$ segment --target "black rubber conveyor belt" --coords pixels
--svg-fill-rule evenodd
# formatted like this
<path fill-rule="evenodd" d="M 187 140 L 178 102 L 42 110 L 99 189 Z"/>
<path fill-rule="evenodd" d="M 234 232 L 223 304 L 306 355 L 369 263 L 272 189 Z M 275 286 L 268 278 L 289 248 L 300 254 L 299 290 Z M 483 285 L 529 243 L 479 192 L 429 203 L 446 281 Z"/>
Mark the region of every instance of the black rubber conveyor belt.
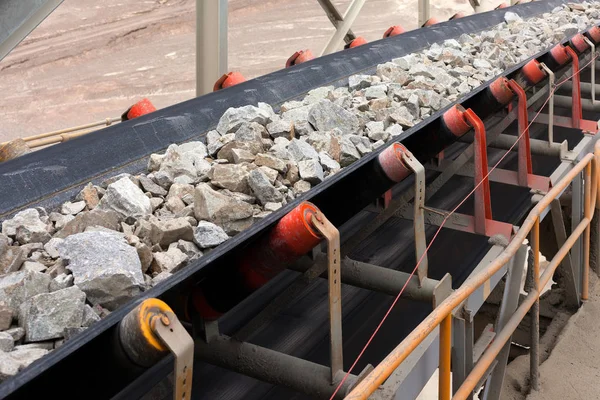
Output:
<path fill-rule="evenodd" d="M 198 138 L 215 125 L 226 108 L 265 102 L 276 106 L 319 86 L 343 83 L 348 76 L 373 70 L 376 65 L 419 50 L 435 42 L 486 29 L 503 21 L 505 9 L 455 20 L 330 55 L 238 85 L 234 87 L 169 107 L 138 119 L 113 126 L 92 134 L 30 154 L 0 165 L 0 218 L 4 219 L 20 209 L 36 205 L 55 206 L 66 200 L 87 182 L 126 171 L 139 172 L 145 167 L 145 159 L 149 154 L 163 150 L 170 144 Z M 0 398 L 37 398 L 42 394 L 47 397 L 78 398 L 85 392 L 87 398 L 109 398 L 143 372 L 129 369 L 125 371 L 115 367 L 116 359 L 112 355 L 114 327 L 142 298 L 161 297 L 165 292 L 178 290 L 184 283 L 199 279 L 200 275 L 228 264 L 238 250 L 250 244 L 255 237 L 265 232 L 282 216 L 303 200 L 311 200 L 333 221 L 339 226 L 364 206 L 346 198 L 344 202 L 348 207 L 341 207 L 340 196 L 351 191 L 361 192 L 361 182 L 367 182 L 379 149 L 318 186 L 304 196 L 255 225 L 189 266 L 166 282 L 145 293 L 141 298 L 118 310 L 63 346 L 0 386 Z M 442 111 L 411 129 L 400 137 L 419 158 L 424 159 L 440 150 L 428 147 L 427 134 L 435 134 Z M 517 6 L 516 10 L 523 17 L 533 16 L 550 10 L 563 2 L 559 0 L 547 0 Z M 476 103 L 482 87 L 463 101 Z M 67 389 L 64 380 L 66 376 L 69 380 Z"/>

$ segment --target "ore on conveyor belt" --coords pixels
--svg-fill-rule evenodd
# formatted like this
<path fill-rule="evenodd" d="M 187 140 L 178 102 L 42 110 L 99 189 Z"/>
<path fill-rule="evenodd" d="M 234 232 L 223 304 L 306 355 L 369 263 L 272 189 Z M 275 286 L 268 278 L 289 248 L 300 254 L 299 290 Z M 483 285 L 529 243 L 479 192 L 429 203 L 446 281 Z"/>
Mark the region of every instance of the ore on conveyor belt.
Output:
<path fill-rule="evenodd" d="M 303 199 L 312 198 L 318 206 L 333 195 L 325 191 L 330 180 L 347 192 L 354 182 L 342 184 L 341 180 L 369 163 L 392 142 L 401 141 L 423 162 L 456 139 L 439 124 L 440 116 L 453 102 L 474 97 L 484 84 L 515 65 L 597 23 L 600 7 L 599 1 L 576 7 L 552 7 L 558 0 L 488 14 L 497 26 L 484 25 L 482 14 L 460 20 L 467 30 L 488 29 L 479 33 L 460 33 L 449 23 L 434 29 L 407 33 L 437 42 L 420 52 L 403 55 L 324 86 L 311 90 L 302 98 L 281 103 L 276 113 L 270 104 L 254 101 L 219 113 L 219 122 L 198 141 L 169 145 L 166 151 L 138 159 L 127 172 L 114 175 L 98 170 L 91 181 L 58 188 L 65 191 L 53 198 L 31 190 L 17 202 L 9 185 L 19 185 L 13 178 L 15 169 L 33 167 L 32 160 L 52 152 L 91 144 L 97 137 L 93 135 L 14 160 L 0 166 L 0 179 L 10 188 L 1 204 L 4 217 L 0 242 L 0 314 L 0 380 L 14 376 L 36 360 L 58 349 L 89 328 L 108 327 L 113 312 L 117 317 L 145 292 L 157 296 L 190 276 L 199 264 L 210 262 L 260 230 L 265 230 Z M 218 279 L 237 272 L 222 269 L 206 279 L 202 287 L 210 306 L 222 315 L 251 291 L 236 277 L 225 286 Z M 371 201 L 373 193 L 355 193 L 347 209 L 334 210 L 331 205 L 323 211 L 339 225 Z M 166 120 L 179 120 L 181 115 L 153 115 L 112 128 L 114 132 L 124 128 L 134 131 L 150 124 L 152 130 L 167 129 Z M 9 380 L 0 390 L 12 391 L 21 385 L 18 380 Z M 199 133 L 189 118 L 177 128 Z M 362 178 L 376 188 L 379 177 L 363 173 Z M 164 148 L 166 138 L 161 138 L 152 148 Z M 188 139 L 191 135 L 179 132 L 175 139 Z M 216 100 L 227 94 L 220 93 L 205 97 Z M 551 11 L 538 17 L 525 18 L 542 11 Z M 284 78 L 284 72 L 273 74 L 275 80 Z M 34 167 L 35 172 L 45 173 L 45 167 Z M 134 170 L 143 163 L 148 171 Z M 328 58 L 345 57 L 341 52 Z"/>

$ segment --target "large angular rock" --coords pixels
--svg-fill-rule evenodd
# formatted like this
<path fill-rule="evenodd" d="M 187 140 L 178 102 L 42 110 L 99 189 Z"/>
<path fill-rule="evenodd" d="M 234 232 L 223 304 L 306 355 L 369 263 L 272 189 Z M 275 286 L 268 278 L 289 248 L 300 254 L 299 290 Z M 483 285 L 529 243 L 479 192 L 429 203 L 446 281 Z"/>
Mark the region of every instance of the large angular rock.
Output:
<path fill-rule="evenodd" d="M 27 256 L 26 252 L 22 248 L 18 246 L 11 246 L 8 238 L 6 235 L 0 234 L 0 274 L 3 274 L 11 272 L 18 271 L 23 263 Z"/>
<path fill-rule="evenodd" d="M 196 188 L 194 195 L 194 213 L 197 220 L 203 220 L 215 223 L 220 226 L 229 234 L 236 234 L 248 228 L 252 223 L 253 208 L 250 204 L 222 194 L 210 188 L 208 184 L 201 183 Z"/>
<path fill-rule="evenodd" d="M 162 246 L 167 246 L 172 243 L 176 242 L 181 239 L 191 241 L 193 237 L 193 229 L 187 218 L 172 218 L 174 219 L 160 220 L 153 220 L 152 223 L 157 231 L 157 237 L 155 242 Z"/>
<path fill-rule="evenodd" d="M 12 323 L 13 315 L 13 311 L 8 305 L 3 302 L 0 302 L 0 331 L 4 331 L 9 329 L 11 327 Z"/>
<path fill-rule="evenodd" d="M 154 260 L 151 266 L 151 269 L 154 274 L 158 274 L 164 272 L 175 273 L 187 264 L 188 256 L 176 247 L 171 247 L 165 252 L 154 252 Z"/>
<path fill-rule="evenodd" d="M 2 382 L 13 376 L 17 374 L 22 367 L 20 362 L 16 360 L 8 353 L 2 351 L 0 354 L 0 382 Z"/>
<path fill-rule="evenodd" d="M 264 126 L 268 124 L 273 116 L 272 111 L 270 112 L 264 108 L 248 105 L 237 108 L 231 108 L 227 109 L 220 119 L 216 130 L 222 135 L 234 132 L 245 122 L 255 122 Z"/>
<path fill-rule="evenodd" d="M 51 238 L 47 224 L 42 221 L 38 209 L 30 208 L 17 213 L 12 219 L 7 220 L 2 223 L 2 233 L 7 236 L 15 237 L 18 242 L 22 244 L 37 242 L 45 243 Z"/>
<path fill-rule="evenodd" d="M 28 366 L 45 355 L 48 354 L 49 350 L 44 348 L 36 347 L 30 347 L 34 345 L 24 345 L 20 346 L 16 346 L 10 353 L 5 353 L 8 355 L 19 364 L 19 370 L 20 370 Z"/>
<path fill-rule="evenodd" d="M 0 351 L 6 352 L 10 352 L 14 347 L 14 341 L 11 335 L 5 332 L 0 332 Z"/>
<path fill-rule="evenodd" d="M 206 221 L 199 221 L 198 226 L 194 230 L 194 241 L 198 246 L 199 248 L 203 249 L 215 247 L 229 239 L 229 237 L 222 228 L 210 222 Z"/>
<path fill-rule="evenodd" d="M 131 217 L 136 219 L 152 213 L 151 204 L 149 198 L 145 195 L 143 191 L 127 178 L 123 178 L 109 185 L 97 208 L 101 210 L 112 210 L 127 218 Z"/>
<path fill-rule="evenodd" d="M 101 210 L 97 208 L 88 212 L 83 212 L 79 214 L 73 219 L 65 224 L 63 228 L 53 236 L 57 238 L 65 238 L 68 236 L 78 233 L 84 232 L 89 227 L 98 226 L 117 231 L 119 230 L 120 224 L 123 219 L 123 216 L 112 210 Z"/>
<path fill-rule="evenodd" d="M 281 119 L 277 119 L 267 125 L 267 130 L 269 134 L 272 138 L 277 138 L 281 137 L 289 139 L 294 136 L 294 123 L 291 121 Z"/>
<path fill-rule="evenodd" d="M 194 154 L 191 150 L 186 153 L 176 144 L 173 144 L 168 147 L 161 164 L 159 172 L 155 173 L 155 178 L 157 178 L 157 183 L 166 188 L 170 183 L 181 182 L 189 183 L 198 181 L 198 173 L 195 161 L 201 162 L 203 159 L 200 155 Z"/>
<path fill-rule="evenodd" d="M 308 120 L 315 129 L 319 131 L 328 131 L 335 128 L 340 129 L 343 135 L 350 134 L 356 134 L 359 130 L 359 121 L 355 114 L 352 113 L 335 104 L 328 100 L 321 100 L 311 108 L 308 116 Z"/>
<path fill-rule="evenodd" d="M 312 185 L 316 185 L 324 180 L 324 176 L 323 169 L 319 161 L 313 160 L 306 160 L 298 162 L 298 165 L 300 177 L 304 180 L 310 182 Z"/>
<path fill-rule="evenodd" d="M 342 167 L 345 167 L 350 165 L 361 158 L 360 154 L 352 142 L 349 137 L 343 137 L 340 143 L 340 160 L 339 162 Z"/>
<path fill-rule="evenodd" d="M 211 183 L 216 186 L 236 192 L 249 193 L 250 191 L 248 184 L 248 171 L 245 166 L 237 164 L 214 164 L 210 173 Z"/>
<path fill-rule="evenodd" d="M 86 296 L 76 285 L 68 288 L 49 293 L 36 295 L 25 302 L 19 309 L 19 325 L 25 329 L 25 340 L 28 342 L 36 342 L 63 337 L 64 328 L 79 328 L 83 320 L 85 302 Z"/>
<path fill-rule="evenodd" d="M 256 155 L 255 164 L 258 166 L 265 166 L 273 169 L 283 174 L 287 171 L 287 164 L 285 161 L 278 158 L 272 155 L 268 154 L 263 154 L 261 153 Z"/>
<path fill-rule="evenodd" d="M 266 176 L 262 171 L 254 170 L 249 173 L 248 182 L 250 187 L 254 195 L 262 205 L 266 204 L 268 202 L 279 202 L 283 200 L 283 194 L 274 187 Z"/>
<path fill-rule="evenodd" d="M 287 149 L 291 156 L 293 160 L 297 162 L 308 159 L 318 160 L 318 152 L 309 144 L 303 140 L 294 139 L 288 144 Z"/>
<path fill-rule="evenodd" d="M 99 305 L 110 310 L 115 309 L 140 293 L 140 289 L 144 284 L 144 279 L 141 268 L 141 263 L 135 248 L 129 246 L 122 235 L 103 232 L 85 232 L 70 236 L 57 246 L 62 259 L 68 262 L 67 269 L 71 270 L 74 277 L 74 283 L 86 293 L 88 301 L 95 305 Z"/>
<path fill-rule="evenodd" d="M 140 183 L 143 189 L 151 194 L 155 196 L 165 196 L 167 195 L 167 191 L 162 187 L 157 184 L 146 176 L 144 175 L 140 175 L 139 178 Z"/>
<path fill-rule="evenodd" d="M 76 197 L 76 200 L 80 201 L 84 201 L 89 210 L 94 209 L 97 205 L 100 199 L 100 197 L 97 188 L 90 182 L 80 191 Z"/>
<path fill-rule="evenodd" d="M 16 311 L 20 305 L 30 298 L 36 295 L 48 292 L 51 280 L 50 276 L 46 274 L 29 271 L 20 271 L 7 274 L 0 277 L 0 302 L 2 302 L 14 311 Z"/>

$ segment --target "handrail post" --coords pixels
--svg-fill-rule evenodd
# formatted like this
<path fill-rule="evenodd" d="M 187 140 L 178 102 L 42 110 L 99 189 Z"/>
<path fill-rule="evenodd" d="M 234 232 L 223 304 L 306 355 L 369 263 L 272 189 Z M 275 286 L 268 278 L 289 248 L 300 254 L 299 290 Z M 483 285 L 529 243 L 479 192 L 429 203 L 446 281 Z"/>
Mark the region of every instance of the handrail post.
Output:
<path fill-rule="evenodd" d="M 539 390 L 539 303 L 539 293 L 541 293 L 540 283 L 539 279 L 540 275 L 539 256 L 539 227 L 540 221 L 538 215 L 537 217 L 530 236 L 533 255 L 533 267 L 531 273 L 532 278 L 531 283 L 531 289 L 536 290 L 538 295 L 531 309 L 530 315 L 531 317 L 531 325 L 530 329 L 531 337 L 530 360 L 530 374 L 531 388 L 536 391 Z"/>
<path fill-rule="evenodd" d="M 438 396 L 439 400 L 451 400 L 451 339 L 452 335 L 451 331 L 452 321 L 452 315 L 450 312 L 444 319 L 440 325 L 440 335 L 439 358 L 439 383 Z"/>
<path fill-rule="evenodd" d="M 589 299 L 589 272 L 590 250 L 590 224 L 585 229 L 583 241 L 583 256 L 582 287 L 582 294 L 581 296 L 583 302 Z M 589 162 L 585 169 L 584 178 L 584 218 L 588 218 L 591 222 L 592 217 L 591 208 L 591 195 L 593 182 L 591 178 L 592 174 L 592 166 Z"/>

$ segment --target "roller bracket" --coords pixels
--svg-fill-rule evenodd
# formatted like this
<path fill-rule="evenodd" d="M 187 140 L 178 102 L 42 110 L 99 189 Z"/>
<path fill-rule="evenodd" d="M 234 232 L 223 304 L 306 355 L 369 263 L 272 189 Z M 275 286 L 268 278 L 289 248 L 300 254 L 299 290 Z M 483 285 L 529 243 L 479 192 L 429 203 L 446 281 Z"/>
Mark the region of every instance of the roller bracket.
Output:
<path fill-rule="evenodd" d="M 311 222 L 313 226 L 327 241 L 328 246 L 327 253 L 328 287 L 330 330 L 330 358 L 331 380 L 333 385 L 336 380 L 336 374 L 343 370 L 343 353 L 342 330 L 341 289 L 341 273 L 340 238 L 338 229 L 319 211 L 312 214 Z"/>
<path fill-rule="evenodd" d="M 167 311 L 159 318 L 152 319 L 152 329 L 154 333 L 171 352 L 175 359 L 174 400 L 190 400 L 192 387 L 193 374 L 194 342 L 192 338 L 185 329 L 173 312 Z"/>
<path fill-rule="evenodd" d="M 406 151 L 402 155 L 402 160 L 406 166 L 412 170 L 415 176 L 414 220 L 413 220 L 415 243 L 416 260 L 419 265 L 417 272 L 420 286 L 427 276 L 428 269 L 427 246 L 425 231 L 425 220 L 424 215 L 426 182 L 425 179 L 425 168 L 410 152 Z"/>

